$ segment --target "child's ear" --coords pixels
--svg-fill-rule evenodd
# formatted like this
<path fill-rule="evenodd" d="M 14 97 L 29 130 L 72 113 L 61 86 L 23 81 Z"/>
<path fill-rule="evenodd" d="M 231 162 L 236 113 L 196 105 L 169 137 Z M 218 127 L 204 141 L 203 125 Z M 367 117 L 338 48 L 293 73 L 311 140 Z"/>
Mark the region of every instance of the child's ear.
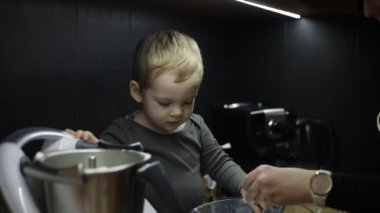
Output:
<path fill-rule="evenodd" d="M 132 97 L 136 102 L 141 103 L 142 101 L 142 97 L 140 87 L 138 83 L 136 81 L 132 80 L 131 82 L 130 80 L 130 93 Z"/>

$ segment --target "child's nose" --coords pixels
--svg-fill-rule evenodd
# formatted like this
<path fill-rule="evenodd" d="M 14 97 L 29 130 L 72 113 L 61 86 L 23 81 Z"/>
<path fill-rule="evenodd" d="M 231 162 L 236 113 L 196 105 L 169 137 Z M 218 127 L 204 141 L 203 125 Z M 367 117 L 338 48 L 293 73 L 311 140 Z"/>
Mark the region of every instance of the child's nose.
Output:
<path fill-rule="evenodd" d="M 171 115 L 173 116 L 177 116 L 182 114 L 183 112 L 183 107 L 181 106 L 174 106 L 171 110 Z"/>

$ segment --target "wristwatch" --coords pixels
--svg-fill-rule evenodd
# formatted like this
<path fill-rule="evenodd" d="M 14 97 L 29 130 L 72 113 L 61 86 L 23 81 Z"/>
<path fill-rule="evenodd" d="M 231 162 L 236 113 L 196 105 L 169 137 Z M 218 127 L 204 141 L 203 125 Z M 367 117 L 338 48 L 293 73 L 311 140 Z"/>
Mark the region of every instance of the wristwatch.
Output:
<path fill-rule="evenodd" d="M 311 177 L 309 186 L 312 197 L 315 204 L 319 206 L 325 206 L 326 200 L 327 197 L 333 186 L 333 182 L 331 177 L 331 173 L 330 171 L 322 170 L 317 170 L 313 176 Z"/>

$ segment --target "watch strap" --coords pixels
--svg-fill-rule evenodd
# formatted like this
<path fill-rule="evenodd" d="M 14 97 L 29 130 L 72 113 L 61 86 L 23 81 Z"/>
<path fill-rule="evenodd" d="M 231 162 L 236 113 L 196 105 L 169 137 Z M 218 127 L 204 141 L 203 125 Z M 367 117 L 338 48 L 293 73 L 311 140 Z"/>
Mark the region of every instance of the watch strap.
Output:
<path fill-rule="evenodd" d="M 312 195 L 314 203 L 315 204 L 318 206 L 320 206 L 324 207 L 326 203 L 326 200 L 327 196 L 322 196 L 312 193 Z"/>

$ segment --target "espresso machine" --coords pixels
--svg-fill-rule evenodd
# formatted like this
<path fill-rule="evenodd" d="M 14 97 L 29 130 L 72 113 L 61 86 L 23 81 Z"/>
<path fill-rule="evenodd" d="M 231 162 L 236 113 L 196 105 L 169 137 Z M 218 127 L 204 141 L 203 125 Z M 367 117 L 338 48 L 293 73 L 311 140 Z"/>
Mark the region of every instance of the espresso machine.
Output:
<path fill-rule="evenodd" d="M 284 165 L 290 165 L 297 159 L 296 146 L 297 140 L 296 115 L 294 111 L 280 107 L 266 107 L 259 103 L 256 104 L 248 102 L 237 102 L 233 103 L 219 104 L 214 106 L 213 133 L 221 145 L 229 144 L 228 149 L 225 150 L 247 173 L 260 164 L 269 164 L 281 166 Z"/>
<path fill-rule="evenodd" d="M 183 212 L 167 180 L 165 171 L 158 161 L 150 161 L 151 155 L 142 151 L 142 147 L 140 143 L 122 146 L 112 144 L 102 140 L 96 145 L 87 144 L 82 141 L 63 131 L 44 127 L 32 127 L 18 130 L 9 135 L 0 144 L 0 212 L 34 213 L 43 212 L 61 213 L 66 212 L 90 212 L 104 213 L 115 212 L 137 213 L 146 212 L 166 212 L 162 209 L 154 209 L 144 198 L 144 187 L 147 182 L 162 195 L 162 207 L 179 212 Z M 29 143 L 43 142 L 41 148 L 34 154 L 27 153 L 25 148 Z"/>

